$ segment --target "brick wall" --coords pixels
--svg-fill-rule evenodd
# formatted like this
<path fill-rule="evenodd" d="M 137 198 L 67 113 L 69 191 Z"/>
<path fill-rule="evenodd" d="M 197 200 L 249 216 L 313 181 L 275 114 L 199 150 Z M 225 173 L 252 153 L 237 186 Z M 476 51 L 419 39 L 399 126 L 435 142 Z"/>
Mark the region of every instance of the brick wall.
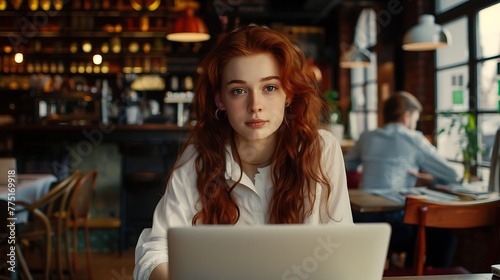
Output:
<path fill-rule="evenodd" d="M 423 106 L 423 111 L 421 115 L 421 120 L 419 124 L 419 128 L 424 134 L 429 135 L 434 133 L 435 129 L 435 121 L 433 117 L 435 108 L 435 80 L 434 69 L 435 51 L 423 51 L 415 52 L 403 51 L 399 47 L 395 55 L 396 59 L 401 58 L 401 61 L 396 68 L 396 72 L 402 73 L 402 83 L 398 89 L 408 91 L 416 96 Z M 434 14 L 434 1 L 420 0 L 406 0 L 402 2 L 404 7 L 402 19 L 405 32 L 417 23 L 419 15 L 426 13 Z"/>

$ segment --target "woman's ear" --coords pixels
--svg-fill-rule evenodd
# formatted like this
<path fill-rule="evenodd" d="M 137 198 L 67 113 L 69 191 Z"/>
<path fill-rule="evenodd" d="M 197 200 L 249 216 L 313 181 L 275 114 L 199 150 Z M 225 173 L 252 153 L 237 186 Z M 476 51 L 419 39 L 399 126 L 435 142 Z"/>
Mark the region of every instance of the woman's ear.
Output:
<path fill-rule="evenodd" d="M 220 93 L 216 93 L 214 99 L 216 106 L 221 110 L 225 110 L 225 107 L 222 101 L 222 99 Z"/>

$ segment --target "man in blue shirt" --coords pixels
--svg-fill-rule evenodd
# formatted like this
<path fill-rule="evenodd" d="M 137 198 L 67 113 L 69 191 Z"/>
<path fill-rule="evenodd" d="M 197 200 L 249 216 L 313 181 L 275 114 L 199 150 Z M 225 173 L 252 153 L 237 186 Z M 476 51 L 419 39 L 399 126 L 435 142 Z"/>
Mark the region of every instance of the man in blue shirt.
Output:
<path fill-rule="evenodd" d="M 362 133 L 356 145 L 344 156 L 347 171 L 356 170 L 361 164 L 362 172 L 360 187 L 365 190 L 376 189 L 392 189 L 396 192 L 407 190 L 414 187 L 418 178 L 425 179 L 431 183 L 435 180 L 445 184 L 458 182 L 459 176 L 455 170 L 448 164 L 447 160 L 438 155 L 436 149 L 425 137 L 422 133 L 415 129 L 422 110 L 422 105 L 414 96 L 406 92 L 398 92 L 385 101 L 383 111 L 385 127 Z M 411 258 L 414 244 L 414 231 L 412 227 L 403 223 L 404 211 L 369 213 L 353 213 L 354 222 L 389 222 L 392 226 L 391 248 L 395 251 L 406 251 Z M 450 235 L 448 231 L 437 231 L 429 234 L 429 244 L 438 243 L 429 252 L 427 263 L 442 267 L 450 265 L 455 241 Z M 425 175 L 418 172 L 424 171 Z M 406 265 L 410 264 L 410 258 Z"/>
<path fill-rule="evenodd" d="M 438 155 L 436 149 L 425 137 L 421 132 L 415 130 L 422 108 L 420 102 L 412 95 L 406 92 L 401 92 L 390 97 L 384 104 L 383 114 L 385 127 L 362 133 L 357 143 L 344 157 L 347 170 L 356 170 L 360 164 L 362 169 L 361 189 L 392 189 L 399 190 L 413 187 L 418 179 L 420 170 L 431 175 L 441 183 L 456 183 L 459 177 L 456 171 L 448 164 L 447 160 Z"/>

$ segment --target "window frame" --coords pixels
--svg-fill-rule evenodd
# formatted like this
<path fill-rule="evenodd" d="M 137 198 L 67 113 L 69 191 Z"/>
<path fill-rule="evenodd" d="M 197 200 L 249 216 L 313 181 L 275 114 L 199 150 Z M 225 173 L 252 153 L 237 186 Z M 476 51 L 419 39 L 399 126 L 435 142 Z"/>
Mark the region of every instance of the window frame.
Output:
<path fill-rule="evenodd" d="M 479 40 L 479 22 L 478 15 L 480 11 L 496 4 L 500 4 L 500 0 L 485 0 L 483 1 L 468 1 L 436 15 L 436 22 L 440 24 L 447 24 L 463 17 L 467 18 L 468 39 L 469 57 L 468 61 L 438 68 L 437 65 L 437 56 L 435 59 L 435 73 L 436 81 L 439 72 L 445 70 L 455 68 L 461 66 L 467 66 L 469 77 L 468 85 L 469 103 L 469 109 L 467 112 L 473 114 L 475 118 L 476 132 L 478 129 L 478 123 L 480 116 L 494 113 L 498 114 L 498 110 L 485 110 L 479 109 L 478 101 L 479 87 L 479 65 L 486 61 L 500 59 L 500 54 L 492 56 L 478 58 L 478 52 L 477 48 Z M 476 161 L 477 165 L 471 170 L 474 175 L 478 175 L 478 170 L 489 169 L 489 162 L 484 162 Z M 435 122 L 436 127 L 438 127 L 438 116 L 442 115 L 450 112 L 439 110 L 436 106 L 435 110 L 436 117 Z M 435 97 L 436 105 L 438 104 L 438 85 L 436 82 L 435 87 L 436 96 Z M 463 164 L 463 161 L 450 158 L 446 158 L 451 162 Z M 438 10 L 438 4 L 436 0 L 436 10 Z M 480 133 L 476 133 L 477 137 L 479 138 Z M 478 159 L 479 153 L 474 158 Z M 476 139 L 478 144 L 480 139 Z M 487 181 L 487 178 L 482 179 Z M 458 115 L 460 112 L 456 112 Z"/>

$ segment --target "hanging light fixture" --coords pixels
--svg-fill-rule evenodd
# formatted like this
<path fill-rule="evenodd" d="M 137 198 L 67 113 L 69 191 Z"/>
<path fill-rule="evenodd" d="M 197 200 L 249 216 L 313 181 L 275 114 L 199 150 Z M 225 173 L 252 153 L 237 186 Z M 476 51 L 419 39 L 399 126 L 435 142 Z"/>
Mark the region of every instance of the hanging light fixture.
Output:
<path fill-rule="evenodd" d="M 407 51 L 427 51 L 451 45 L 451 36 L 449 32 L 440 25 L 435 24 L 435 19 L 433 15 L 428 14 L 424 14 L 419 17 L 419 23 L 415 26 L 409 29 L 404 36 L 402 48 Z"/>
<path fill-rule="evenodd" d="M 184 42 L 200 42 L 205 41 L 210 39 L 207 27 L 203 20 L 195 15 L 195 10 L 198 9 L 199 5 L 197 2 L 191 1 L 182 1 L 180 9 L 181 9 L 181 13 L 176 20 L 173 26 L 173 29 L 171 33 L 167 34 L 166 38 L 171 41 Z"/>
<path fill-rule="evenodd" d="M 343 51 L 340 60 L 340 68 L 349 68 L 368 67 L 371 65 L 372 53 L 367 49 L 375 46 L 377 42 L 376 15 L 372 9 L 366 8 L 361 11 L 356 24 L 354 36 L 354 41 L 352 45 L 342 44 L 341 48 Z"/>
<path fill-rule="evenodd" d="M 371 62 L 371 57 L 370 59 L 371 54 L 367 49 L 361 48 L 355 45 L 351 45 L 353 46 L 348 50 L 343 53 L 340 60 L 340 68 L 345 68 L 368 67 L 369 66 Z"/>

